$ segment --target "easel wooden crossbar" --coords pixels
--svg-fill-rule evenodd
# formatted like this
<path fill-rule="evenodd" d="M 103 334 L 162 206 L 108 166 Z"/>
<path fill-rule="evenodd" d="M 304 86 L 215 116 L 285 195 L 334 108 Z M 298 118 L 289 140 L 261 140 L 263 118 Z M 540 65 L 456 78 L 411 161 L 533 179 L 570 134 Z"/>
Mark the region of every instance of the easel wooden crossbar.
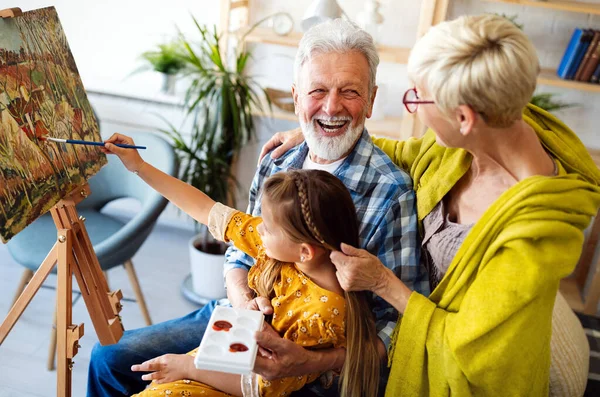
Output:
<path fill-rule="evenodd" d="M 101 345 L 117 343 L 123 333 L 123 327 L 118 314 L 122 307 L 120 301 L 122 297 L 121 291 L 110 292 L 86 230 L 83 217 L 78 216 L 75 205 L 91 193 L 87 184 L 76 190 L 57 204 L 50 210 L 57 229 L 57 241 L 9 312 L 0 328 L 0 345 L 2 343 L 56 264 L 57 265 L 57 397 L 71 397 L 71 371 L 74 363 L 73 358 L 78 352 L 79 340 L 84 334 L 83 324 L 72 325 L 72 278 L 74 274 Z"/>

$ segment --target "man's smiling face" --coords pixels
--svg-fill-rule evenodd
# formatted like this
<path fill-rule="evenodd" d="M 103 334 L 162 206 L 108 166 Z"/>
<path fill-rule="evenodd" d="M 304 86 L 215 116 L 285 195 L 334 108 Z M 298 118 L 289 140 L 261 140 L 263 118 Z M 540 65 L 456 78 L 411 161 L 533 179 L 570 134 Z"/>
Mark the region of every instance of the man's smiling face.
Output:
<path fill-rule="evenodd" d="M 365 119 L 370 117 L 375 94 L 370 95 L 369 90 L 370 75 L 368 62 L 364 55 L 357 51 L 351 51 L 347 53 L 316 53 L 301 68 L 296 85 L 292 87 L 296 111 L 311 153 L 322 160 L 335 161 L 347 155 L 352 149 L 363 131 Z"/>

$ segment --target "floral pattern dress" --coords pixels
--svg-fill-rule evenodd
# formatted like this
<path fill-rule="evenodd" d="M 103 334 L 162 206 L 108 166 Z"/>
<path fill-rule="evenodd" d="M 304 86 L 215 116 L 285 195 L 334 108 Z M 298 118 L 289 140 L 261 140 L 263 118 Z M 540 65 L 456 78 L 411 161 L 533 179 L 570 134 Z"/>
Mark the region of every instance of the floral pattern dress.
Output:
<path fill-rule="evenodd" d="M 281 336 L 307 348 L 316 349 L 345 346 L 345 313 L 346 307 L 344 297 L 318 286 L 292 263 L 285 263 L 281 269 L 279 277 L 274 286 L 274 296 L 271 302 L 274 310 L 271 325 Z M 256 259 L 256 263 L 249 271 L 249 286 L 254 289 L 258 278 L 268 258 L 263 249 L 260 237 L 255 228 L 263 219 L 239 212 L 230 212 L 222 216 L 224 234 L 220 238 L 234 243 L 236 247 L 242 250 Z M 158 385 L 152 382 L 147 389 L 135 396 L 142 397 L 173 396 L 194 397 L 200 396 L 211 397 L 222 397 L 230 395 L 205 384 L 189 380 L 182 380 Z M 286 396 L 319 378 L 320 372 L 307 375 L 268 381 L 258 377 L 260 395 L 264 397 L 279 396 Z M 195 356 L 197 349 L 187 354 Z"/>

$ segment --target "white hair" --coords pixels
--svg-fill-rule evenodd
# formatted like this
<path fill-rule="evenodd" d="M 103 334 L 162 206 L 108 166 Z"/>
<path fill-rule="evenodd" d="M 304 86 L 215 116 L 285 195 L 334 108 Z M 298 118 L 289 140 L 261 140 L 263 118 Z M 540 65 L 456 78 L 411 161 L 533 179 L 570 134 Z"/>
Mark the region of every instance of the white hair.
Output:
<path fill-rule="evenodd" d="M 369 96 L 372 96 L 373 90 L 376 85 L 376 76 L 379 59 L 376 48 L 371 35 L 366 32 L 353 23 L 343 19 L 339 18 L 332 20 L 328 20 L 312 27 L 305 33 L 300 41 L 294 64 L 294 81 L 297 85 L 301 68 L 313 55 L 320 54 L 325 54 L 333 52 L 343 54 L 353 51 L 357 51 L 364 55 L 369 65 Z"/>
<path fill-rule="evenodd" d="M 481 114 L 489 126 L 504 127 L 521 118 L 522 111 L 533 95 L 540 66 L 534 46 L 524 33 L 510 21 L 504 17 L 492 15 L 480 15 L 478 16 L 465 16 L 433 26 L 416 44 L 412 49 L 407 68 L 409 78 L 428 93 L 442 112 L 450 116 L 459 105 L 468 105 Z"/>

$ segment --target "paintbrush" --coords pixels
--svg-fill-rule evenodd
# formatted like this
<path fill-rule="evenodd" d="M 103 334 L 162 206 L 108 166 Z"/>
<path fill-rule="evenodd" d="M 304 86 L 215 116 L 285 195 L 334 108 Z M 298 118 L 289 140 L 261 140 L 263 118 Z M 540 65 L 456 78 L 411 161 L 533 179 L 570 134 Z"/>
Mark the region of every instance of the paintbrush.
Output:
<path fill-rule="evenodd" d="M 105 146 L 104 142 L 89 141 L 69 139 L 62 139 L 50 137 L 39 137 L 39 139 L 44 140 L 60 143 L 77 144 L 97 146 Z M 115 146 L 123 148 L 134 149 L 146 149 L 146 146 L 140 146 L 124 144 L 114 144 Z"/>

